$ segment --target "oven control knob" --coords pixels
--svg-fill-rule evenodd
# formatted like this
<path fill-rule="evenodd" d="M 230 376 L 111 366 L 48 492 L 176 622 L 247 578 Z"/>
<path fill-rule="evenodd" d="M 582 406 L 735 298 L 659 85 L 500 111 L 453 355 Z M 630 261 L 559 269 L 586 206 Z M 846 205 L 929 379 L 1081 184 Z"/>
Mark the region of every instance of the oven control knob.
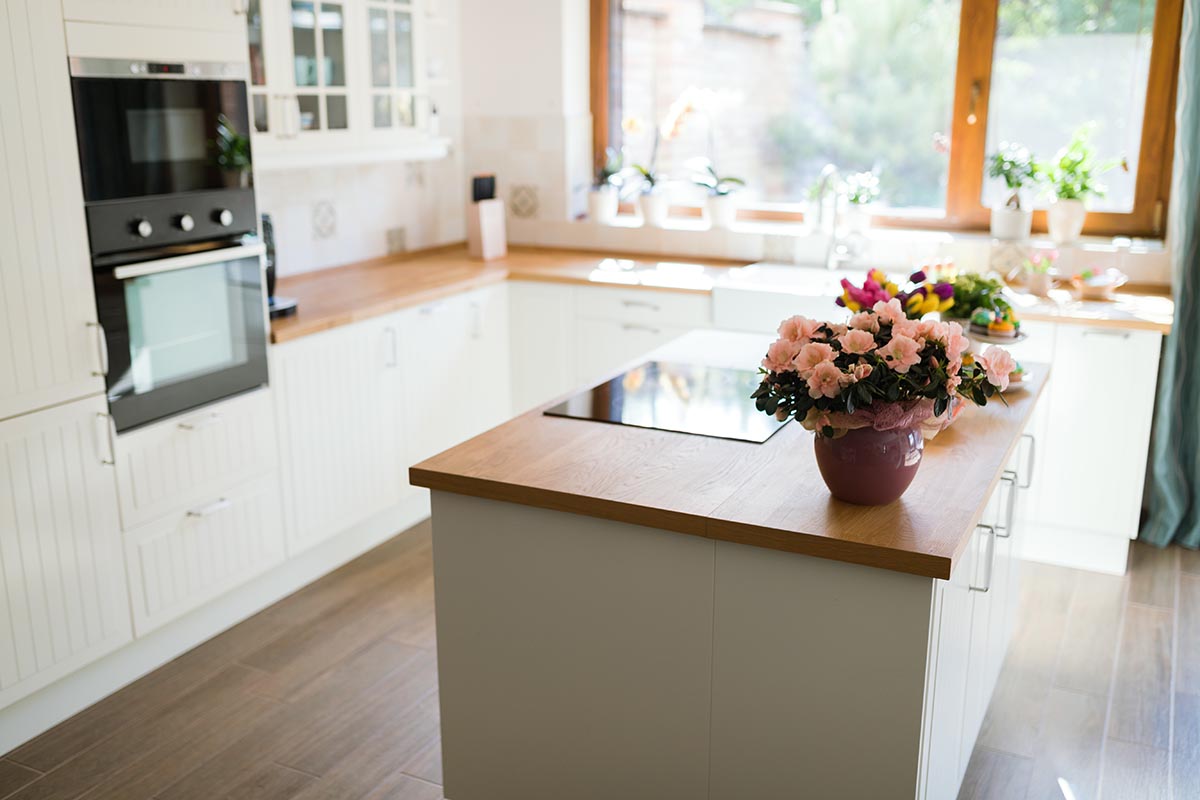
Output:
<path fill-rule="evenodd" d="M 195 226 L 194 218 L 189 214 L 185 213 L 176 217 L 175 224 L 182 232 L 191 232 Z"/>
<path fill-rule="evenodd" d="M 232 225 L 234 220 L 232 212 L 228 209 L 218 209 L 213 212 L 213 221 L 224 227 L 228 227 Z"/>
<path fill-rule="evenodd" d="M 130 224 L 131 233 L 143 239 L 148 238 L 153 234 L 153 227 L 149 220 L 142 218 L 134 219 Z"/>

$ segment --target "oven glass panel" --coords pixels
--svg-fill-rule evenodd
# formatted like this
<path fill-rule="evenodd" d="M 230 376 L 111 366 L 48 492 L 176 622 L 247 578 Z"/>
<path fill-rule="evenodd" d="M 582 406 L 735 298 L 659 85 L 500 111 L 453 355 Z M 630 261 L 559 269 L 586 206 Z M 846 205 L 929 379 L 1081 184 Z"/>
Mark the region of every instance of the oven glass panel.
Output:
<path fill-rule="evenodd" d="M 72 78 L 85 200 L 92 202 L 178 193 L 249 187 L 251 183 L 250 126 L 245 82 L 235 80 L 96 78 Z"/>
<path fill-rule="evenodd" d="M 246 305 L 261 302 L 258 293 L 247 291 L 236 261 L 232 264 L 215 264 L 128 279 L 123 283 L 129 328 L 130 390 L 135 394 L 143 394 L 169 384 L 247 363 Z"/>

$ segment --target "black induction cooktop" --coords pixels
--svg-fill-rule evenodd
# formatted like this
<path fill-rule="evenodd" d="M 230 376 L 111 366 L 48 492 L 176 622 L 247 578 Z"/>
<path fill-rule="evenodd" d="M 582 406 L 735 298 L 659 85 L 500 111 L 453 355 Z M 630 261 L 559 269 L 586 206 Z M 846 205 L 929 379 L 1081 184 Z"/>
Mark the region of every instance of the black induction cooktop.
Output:
<path fill-rule="evenodd" d="M 655 361 L 650 361 L 545 410 L 546 415 L 565 417 L 757 443 L 764 443 L 785 424 L 756 410 L 754 401 L 750 396 L 762 378 L 756 371 Z"/>

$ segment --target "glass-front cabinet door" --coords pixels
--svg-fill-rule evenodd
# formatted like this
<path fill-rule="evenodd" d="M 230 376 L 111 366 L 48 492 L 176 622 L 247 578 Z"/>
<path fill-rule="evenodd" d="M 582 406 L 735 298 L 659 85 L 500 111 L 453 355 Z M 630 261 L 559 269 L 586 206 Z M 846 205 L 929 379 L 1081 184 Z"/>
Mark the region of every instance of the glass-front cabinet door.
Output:
<path fill-rule="evenodd" d="M 290 0 L 289 22 L 297 120 L 299 131 L 346 130 L 349 126 L 346 43 L 346 11 L 344 2 L 323 2 L 319 0 Z"/>
<path fill-rule="evenodd" d="M 417 89 L 414 32 L 415 11 L 412 3 L 393 0 L 369 0 L 367 4 L 367 23 L 369 34 L 371 126 L 375 131 L 414 128 L 417 123 L 416 93 Z"/>

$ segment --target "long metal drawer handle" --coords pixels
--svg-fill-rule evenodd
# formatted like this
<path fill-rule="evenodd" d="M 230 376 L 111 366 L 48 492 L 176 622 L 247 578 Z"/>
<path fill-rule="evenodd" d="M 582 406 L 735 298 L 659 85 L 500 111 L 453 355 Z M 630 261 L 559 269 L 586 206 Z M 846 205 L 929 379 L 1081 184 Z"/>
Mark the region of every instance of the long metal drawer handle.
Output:
<path fill-rule="evenodd" d="M 198 508 L 187 511 L 187 517 L 200 518 L 207 517 L 229 508 L 234 504 L 229 498 L 219 498 L 219 499 Z"/>
<path fill-rule="evenodd" d="M 984 531 L 987 535 L 986 576 L 986 582 L 984 586 L 969 585 L 969 590 L 985 593 L 989 591 L 991 586 L 994 564 L 996 532 L 992 525 L 979 524 L 976 529 Z"/>
<path fill-rule="evenodd" d="M 88 321 L 87 326 L 96 330 L 96 344 L 98 352 L 99 371 L 92 371 L 92 375 L 98 377 L 104 377 L 108 375 L 109 369 L 109 364 L 108 345 L 105 331 L 102 325 L 98 322 L 94 322 Z"/>
<path fill-rule="evenodd" d="M 213 412 L 202 417 L 194 418 L 188 421 L 179 423 L 178 426 L 181 430 L 190 431 L 195 431 L 210 427 L 221 422 L 223 418 L 219 412 Z"/>
<path fill-rule="evenodd" d="M 644 301 L 636 300 L 622 300 L 622 305 L 628 308 L 643 308 L 655 311 L 660 311 L 661 307 L 656 304 Z"/>
<path fill-rule="evenodd" d="M 1036 442 L 1036 437 L 1032 434 L 1024 433 L 1021 438 L 1029 440 L 1029 451 L 1028 468 L 1024 471 L 1025 479 L 1024 483 L 1019 484 L 1019 488 L 1024 489 L 1028 489 L 1031 487 L 1034 473 L 1035 464 Z"/>
<path fill-rule="evenodd" d="M 997 538 L 1007 538 L 1011 537 L 1011 531 L 1015 510 L 1015 499 L 1018 486 L 1018 477 L 1016 471 L 1007 470 L 1002 474 L 1001 482 L 1009 484 L 1006 503 L 1005 521 L 1003 525 L 998 524 L 995 526 Z"/>
<path fill-rule="evenodd" d="M 626 331 L 645 331 L 656 335 L 662 333 L 661 329 L 650 326 L 630 323 L 624 323 L 621 328 Z"/>
<path fill-rule="evenodd" d="M 1130 338 L 1130 331 L 1125 330 L 1094 328 L 1088 328 L 1083 331 L 1083 336 L 1105 336 L 1126 339 Z"/>

